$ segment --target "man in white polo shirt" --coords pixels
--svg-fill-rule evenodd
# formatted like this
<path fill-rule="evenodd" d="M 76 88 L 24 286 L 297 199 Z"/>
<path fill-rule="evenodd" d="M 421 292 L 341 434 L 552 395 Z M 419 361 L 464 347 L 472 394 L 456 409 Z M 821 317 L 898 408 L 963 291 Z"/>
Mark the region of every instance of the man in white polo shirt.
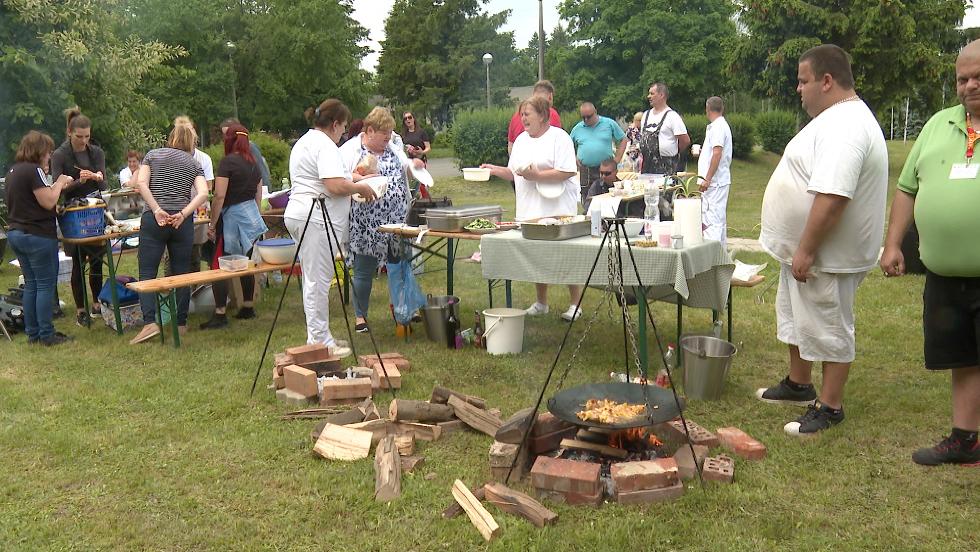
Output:
<path fill-rule="evenodd" d="M 778 339 L 789 346 L 789 375 L 775 386 L 756 391 L 759 399 L 772 403 L 808 405 L 806 413 L 783 427 L 789 435 L 815 434 L 843 421 L 843 390 L 855 355 L 854 302 L 857 289 L 870 269 L 876 266 L 883 235 L 888 161 L 885 141 L 875 116 L 856 94 L 848 54 L 836 45 L 821 45 L 804 52 L 799 61 L 797 89 L 804 109 L 813 118 L 789 143 L 768 184 L 763 201 L 761 243 L 767 252 L 781 264 L 776 306 Z M 823 374 L 819 397 L 811 381 L 812 362 L 821 361 Z"/>
<path fill-rule="evenodd" d="M 699 188 L 702 194 L 702 222 L 706 227 L 703 232 L 705 238 L 720 241 L 724 246 L 727 235 L 727 204 L 731 181 L 730 167 L 733 153 L 733 146 L 731 130 L 724 116 L 724 101 L 719 96 L 712 96 L 706 100 L 706 113 L 709 123 L 706 128 L 704 143 L 699 153 L 698 166 L 698 175 L 703 178 Z"/>

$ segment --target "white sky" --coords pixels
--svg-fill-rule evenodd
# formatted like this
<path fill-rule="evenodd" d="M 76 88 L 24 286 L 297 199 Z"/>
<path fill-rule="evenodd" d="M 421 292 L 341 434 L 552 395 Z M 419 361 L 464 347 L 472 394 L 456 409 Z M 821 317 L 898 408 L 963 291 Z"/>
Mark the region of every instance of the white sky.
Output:
<path fill-rule="evenodd" d="M 364 44 L 374 49 L 362 62 L 362 67 L 373 72 L 380 54 L 380 41 L 384 39 L 384 24 L 394 0 L 354 0 L 354 18 L 369 31 L 369 41 Z M 489 0 L 484 9 L 492 13 L 508 9 L 512 10 L 510 17 L 500 30 L 507 31 L 514 31 L 517 48 L 524 48 L 537 30 L 538 2 L 531 0 Z M 543 0 L 545 33 L 549 33 L 558 22 L 557 6 L 560 0 Z M 968 7 L 964 21 L 964 27 L 980 27 L 980 6 L 975 5 Z"/>

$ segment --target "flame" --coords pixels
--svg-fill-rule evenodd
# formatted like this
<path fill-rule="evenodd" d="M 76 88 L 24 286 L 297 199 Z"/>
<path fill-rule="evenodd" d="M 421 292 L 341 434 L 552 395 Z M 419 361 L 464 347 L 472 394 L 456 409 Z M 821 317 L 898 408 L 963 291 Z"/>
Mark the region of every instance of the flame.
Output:
<path fill-rule="evenodd" d="M 610 434 L 608 441 L 608 446 L 621 449 L 626 449 L 628 444 L 638 442 L 644 442 L 651 447 L 657 447 L 663 444 L 653 433 L 648 432 L 643 428 L 638 427 L 636 428 L 631 428 Z"/>

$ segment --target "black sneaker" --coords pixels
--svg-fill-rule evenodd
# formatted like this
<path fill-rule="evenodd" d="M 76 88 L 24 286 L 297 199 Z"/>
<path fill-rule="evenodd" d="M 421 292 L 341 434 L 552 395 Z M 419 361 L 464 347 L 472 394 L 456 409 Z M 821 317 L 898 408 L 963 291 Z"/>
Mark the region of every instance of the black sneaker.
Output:
<path fill-rule="evenodd" d="M 844 413 L 843 409 L 835 410 L 823 405 L 818 402 L 815 402 L 808 406 L 806 412 L 795 421 L 787 423 L 784 427 L 784 431 L 790 435 L 797 436 L 812 435 L 838 424 L 844 420 Z"/>
<path fill-rule="evenodd" d="M 917 449 L 912 455 L 912 459 L 917 465 L 934 466 L 946 463 L 975 467 L 980 467 L 980 441 L 976 441 L 969 447 L 965 446 L 963 442 L 951 435 L 933 447 Z"/>
<path fill-rule="evenodd" d="M 223 328 L 228 326 L 227 318 L 225 314 L 214 314 L 212 318 L 206 322 L 200 324 L 200 329 L 205 330 L 214 329 L 218 329 Z"/>
<path fill-rule="evenodd" d="M 768 388 L 761 388 L 756 391 L 756 397 L 761 401 L 774 404 L 783 404 L 799 406 L 807 406 L 813 403 L 816 399 L 816 394 L 814 386 L 810 384 L 805 385 L 791 384 L 788 376 L 776 385 Z M 799 389 L 793 389 L 795 385 Z"/>
<path fill-rule="evenodd" d="M 91 316 L 86 312 L 82 311 L 76 313 L 76 325 L 83 327 L 90 327 L 92 320 Z"/>
<path fill-rule="evenodd" d="M 234 317 L 237 319 L 243 320 L 246 319 L 253 319 L 257 316 L 253 307 L 241 307 Z"/>
<path fill-rule="evenodd" d="M 364 323 L 357 323 L 355 326 L 355 331 L 358 333 L 367 333 L 369 332 L 369 328 L 366 322 L 362 322 Z"/>
<path fill-rule="evenodd" d="M 54 346 L 69 342 L 73 340 L 73 338 L 64 334 L 60 332 L 56 332 L 55 334 L 48 338 L 39 340 L 39 343 L 44 346 Z"/>

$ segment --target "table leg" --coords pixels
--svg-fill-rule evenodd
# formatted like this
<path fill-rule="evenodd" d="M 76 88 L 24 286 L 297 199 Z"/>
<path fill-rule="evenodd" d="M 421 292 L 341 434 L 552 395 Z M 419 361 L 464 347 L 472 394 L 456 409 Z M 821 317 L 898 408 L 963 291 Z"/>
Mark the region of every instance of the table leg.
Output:
<path fill-rule="evenodd" d="M 110 285 L 110 291 L 112 306 L 116 328 L 117 335 L 122 335 L 123 331 L 117 290 L 116 285 L 116 270 L 115 263 L 112 251 L 111 240 L 105 240 L 106 256 L 106 264 L 108 269 L 108 273 Z"/>
<path fill-rule="evenodd" d="M 452 238 L 447 238 L 447 252 L 446 257 L 447 265 L 447 295 L 452 296 L 454 291 L 453 285 L 454 275 L 454 259 L 455 255 L 454 244 L 455 240 Z"/>
<path fill-rule="evenodd" d="M 168 302 L 170 310 L 170 323 L 174 340 L 174 348 L 180 348 L 180 342 L 179 329 L 177 319 L 177 312 L 176 289 L 171 289 L 168 298 Z"/>
<path fill-rule="evenodd" d="M 495 280 L 488 280 L 488 292 L 489 304 L 489 308 L 493 308 L 493 291 Z"/>
<path fill-rule="evenodd" d="M 86 263 L 81 263 L 82 257 L 81 246 L 76 246 L 76 253 L 73 257 L 73 263 L 79 263 L 80 272 L 81 276 L 80 280 L 81 292 L 83 296 L 83 306 L 85 310 L 87 323 L 86 322 L 86 327 L 91 328 L 91 305 L 88 293 L 88 289 L 87 280 L 88 276 Z"/>
<path fill-rule="evenodd" d="M 733 343 L 733 330 L 732 325 L 733 321 L 732 310 L 732 300 L 733 302 L 732 288 L 730 287 L 729 289 L 727 305 L 727 331 L 728 339 L 729 343 Z"/>
<path fill-rule="evenodd" d="M 511 308 L 513 304 L 512 301 L 512 288 L 511 284 L 512 284 L 511 280 L 505 280 L 505 303 L 506 307 Z"/>
<path fill-rule="evenodd" d="M 677 314 L 676 327 L 677 351 L 680 351 L 680 342 L 683 330 L 683 299 L 678 293 L 677 298 Z M 681 367 L 683 364 L 682 359 L 684 355 L 678 355 L 676 365 Z"/>
<path fill-rule="evenodd" d="M 638 308 L 638 338 L 639 344 L 638 352 L 640 359 L 641 376 L 645 376 L 651 381 L 656 377 L 649 374 L 649 364 L 647 342 L 647 316 L 646 295 L 645 288 L 636 288 L 640 295 L 637 302 Z"/>
<path fill-rule="evenodd" d="M 163 315 L 162 315 L 165 298 L 163 294 L 159 292 L 155 293 L 156 299 L 156 314 L 157 324 L 160 331 L 160 336 L 161 344 L 165 344 L 165 330 L 163 322 Z"/>

